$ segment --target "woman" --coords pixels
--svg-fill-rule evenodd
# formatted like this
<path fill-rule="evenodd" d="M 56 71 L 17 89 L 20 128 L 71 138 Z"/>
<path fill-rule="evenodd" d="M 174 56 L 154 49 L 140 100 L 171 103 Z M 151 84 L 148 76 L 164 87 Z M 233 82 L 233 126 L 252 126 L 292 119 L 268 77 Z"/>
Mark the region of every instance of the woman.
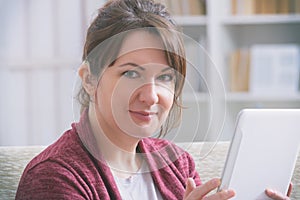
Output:
<path fill-rule="evenodd" d="M 116 0 L 108 2 L 100 11 L 88 30 L 83 55 L 83 63 L 80 67 L 78 73 L 82 83 L 78 96 L 79 101 L 82 105 L 80 122 L 72 124 L 72 129 L 64 133 L 58 140 L 30 162 L 26 168 L 19 183 L 16 199 L 190 199 L 228 199 L 234 196 L 234 191 L 230 190 L 207 194 L 219 186 L 220 180 L 214 178 L 203 185 L 196 170 L 194 162 L 189 154 L 168 141 L 149 137 L 157 133 L 161 138 L 178 122 L 181 112 L 181 92 L 185 76 L 186 64 L 183 45 L 180 35 L 164 6 L 157 4 L 150 0 Z M 266 192 L 276 200 L 286 198 L 271 191 Z"/>

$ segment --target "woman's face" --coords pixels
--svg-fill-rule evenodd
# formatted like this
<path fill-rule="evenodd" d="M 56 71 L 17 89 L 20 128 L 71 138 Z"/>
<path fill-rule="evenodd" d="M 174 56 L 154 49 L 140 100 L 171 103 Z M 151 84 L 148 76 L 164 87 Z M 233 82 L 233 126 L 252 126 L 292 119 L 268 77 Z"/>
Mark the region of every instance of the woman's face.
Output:
<path fill-rule="evenodd" d="M 173 103 L 175 84 L 175 70 L 169 66 L 164 52 L 161 40 L 156 36 L 147 32 L 137 31 L 126 37 L 120 50 L 120 53 L 114 64 L 106 69 L 99 81 L 97 92 L 97 115 L 98 123 L 106 134 L 112 134 L 119 133 L 136 138 L 149 137 L 159 130 L 167 117 Z"/>

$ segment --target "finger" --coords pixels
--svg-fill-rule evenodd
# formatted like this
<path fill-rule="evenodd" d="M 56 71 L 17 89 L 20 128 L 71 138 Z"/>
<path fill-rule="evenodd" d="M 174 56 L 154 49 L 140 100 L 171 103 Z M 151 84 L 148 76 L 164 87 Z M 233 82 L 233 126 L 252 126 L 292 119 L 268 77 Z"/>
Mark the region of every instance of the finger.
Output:
<path fill-rule="evenodd" d="M 270 189 L 266 189 L 265 191 L 266 195 L 274 200 L 289 200 L 289 197 L 285 196 L 284 195 L 280 193 Z"/>
<path fill-rule="evenodd" d="M 235 192 L 232 190 L 224 190 L 220 191 L 212 195 L 208 196 L 207 195 L 204 199 L 203 197 L 203 200 L 216 200 L 214 199 L 222 200 L 226 200 L 231 198 L 235 196 Z"/>
<path fill-rule="evenodd" d="M 196 187 L 196 183 L 195 185 L 194 179 L 190 178 L 188 178 L 186 184 L 186 189 L 184 195 L 184 200 Z"/>
<path fill-rule="evenodd" d="M 210 192 L 215 189 L 220 185 L 220 179 L 216 178 L 215 178 L 198 187 L 197 187 L 189 194 L 188 199 L 201 199 Z"/>
<path fill-rule="evenodd" d="M 290 197 L 293 189 L 293 184 L 291 183 L 290 182 L 287 194 L 288 197 Z"/>

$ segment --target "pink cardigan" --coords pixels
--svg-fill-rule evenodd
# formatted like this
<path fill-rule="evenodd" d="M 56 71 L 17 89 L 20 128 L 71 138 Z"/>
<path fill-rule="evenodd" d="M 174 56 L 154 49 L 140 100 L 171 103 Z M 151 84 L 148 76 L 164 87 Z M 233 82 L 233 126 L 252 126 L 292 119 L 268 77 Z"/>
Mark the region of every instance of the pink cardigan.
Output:
<path fill-rule="evenodd" d="M 16 199 L 73 199 L 122 199 L 109 167 L 100 158 L 96 159 L 97 155 L 93 153 L 95 150 L 91 141 L 94 141 L 90 129 L 88 121 L 87 112 L 84 112 L 79 123 L 72 124 L 72 129 L 65 132 L 55 143 L 51 145 L 31 161 L 27 166 L 23 173 L 17 190 Z M 143 153 L 144 157 L 148 164 L 153 180 L 164 199 L 182 199 L 185 189 L 185 184 L 188 177 L 193 177 L 197 185 L 202 184 L 198 174 L 195 170 L 195 165 L 193 160 L 189 154 L 173 144 L 165 140 L 150 138 L 145 138 L 140 141 L 138 147 L 139 152 Z"/>

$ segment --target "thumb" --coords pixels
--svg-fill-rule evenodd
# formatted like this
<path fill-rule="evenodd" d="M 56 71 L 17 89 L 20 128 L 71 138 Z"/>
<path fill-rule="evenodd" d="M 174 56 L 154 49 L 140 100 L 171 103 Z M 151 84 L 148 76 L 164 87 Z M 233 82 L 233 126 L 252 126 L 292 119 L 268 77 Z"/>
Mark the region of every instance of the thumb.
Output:
<path fill-rule="evenodd" d="M 188 178 L 186 182 L 186 190 L 184 194 L 184 199 L 188 197 L 191 192 L 196 188 L 196 185 L 193 178 Z"/>

